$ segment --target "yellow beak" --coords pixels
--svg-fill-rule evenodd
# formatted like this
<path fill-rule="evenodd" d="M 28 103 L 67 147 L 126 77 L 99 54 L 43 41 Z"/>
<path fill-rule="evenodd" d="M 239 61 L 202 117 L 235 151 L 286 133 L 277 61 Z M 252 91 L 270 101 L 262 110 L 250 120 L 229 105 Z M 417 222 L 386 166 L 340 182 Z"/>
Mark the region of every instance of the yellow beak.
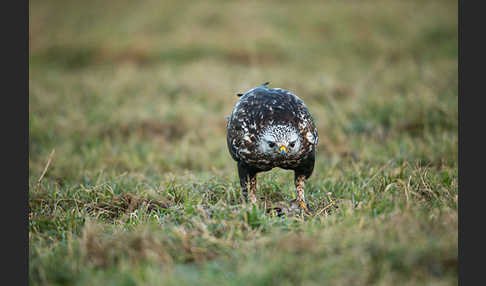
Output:
<path fill-rule="evenodd" d="M 282 145 L 279 150 L 281 154 L 286 154 L 287 151 L 285 146 Z"/>

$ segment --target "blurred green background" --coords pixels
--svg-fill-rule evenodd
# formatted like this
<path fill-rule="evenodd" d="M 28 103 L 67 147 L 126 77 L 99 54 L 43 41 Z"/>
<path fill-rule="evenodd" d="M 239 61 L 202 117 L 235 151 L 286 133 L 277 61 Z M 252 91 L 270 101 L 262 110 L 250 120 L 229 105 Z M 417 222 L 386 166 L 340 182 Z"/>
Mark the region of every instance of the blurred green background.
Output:
<path fill-rule="evenodd" d="M 234 226 L 232 235 L 225 228 L 223 237 L 234 244 L 254 241 L 253 236 L 273 238 L 273 231 L 285 229 L 291 234 L 319 232 L 323 227 L 357 247 L 350 250 L 331 238 L 323 241 L 343 246 L 344 260 L 333 258 L 331 249 L 323 250 L 330 264 L 313 264 L 314 259 L 304 255 L 302 265 L 314 265 L 300 276 L 288 278 L 290 268 L 264 268 L 265 274 L 250 274 L 258 258 L 246 257 L 220 263 L 221 269 L 204 262 L 195 269 L 171 268 L 162 284 L 190 283 L 180 273 L 190 273 L 202 281 L 235 284 L 317 283 L 323 281 L 353 286 L 345 277 L 354 277 L 356 284 L 422 283 L 455 284 L 457 256 L 457 220 L 458 36 L 457 1 L 127 1 L 89 1 L 30 0 L 29 107 L 29 199 L 30 279 L 33 284 L 54 284 L 131 283 L 152 285 L 157 279 L 152 265 L 131 270 L 111 261 L 100 273 L 92 262 L 81 259 L 87 248 L 82 247 L 93 228 L 85 228 L 87 219 L 93 221 L 112 236 L 129 234 L 133 224 L 143 228 L 154 223 L 166 231 L 194 230 L 194 218 L 210 224 L 199 212 L 187 212 L 192 206 L 217 211 L 221 204 L 235 205 L 239 192 L 235 165 L 226 148 L 226 119 L 237 100 L 235 95 L 270 80 L 270 86 L 288 89 L 304 100 L 316 121 L 320 137 L 316 167 L 307 190 L 311 205 L 318 209 L 328 203 L 328 192 L 335 199 L 351 200 L 355 205 L 361 202 L 364 210 L 349 215 L 344 207 L 331 218 L 316 218 L 311 222 L 280 220 L 261 213 L 255 214 L 263 226 L 254 230 Z M 115 204 L 122 194 L 132 194 L 168 202 L 169 208 L 147 211 L 146 217 L 131 222 L 132 208 L 107 221 L 100 216 L 106 208 L 86 207 L 93 203 Z M 343 225 L 353 229 L 364 223 L 359 218 L 379 226 L 367 236 L 371 244 L 383 227 L 395 235 L 396 219 L 378 223 L 375 218 L 379 215 L 398 215 L 404 229 L 414 229 L 417 233 L 396 240 L 398 252 L 386 252 L 396 246 L 386 243 L 368 248 L 360 245 L 359 232 L 346 237 Z M 278 199 L 289 200 L 293 197 L 292 175 L 279 169 L 259 176 L 260 195 L 270 201 Z M 344 257 L 366 258 L 379 268 L 363 270 L 364 276 L 350 276 L 346 271 L 358 266 Z M 223 225 L 243 220 L 226 214 L 211 223 Z M 210 257 L 210 261 L 239 253 L 231 247 Z M 120 254 L 120 261 L 140 261 L 147 257 Z M 268 257 L 270 266 L 282 259 L 301 261 L 292 254 L 283 258 Z M 166 236 L 156 231 L 147 233 L 150 241 Z M 174 253 L 168 255 L 177 262 L 180 257 L 174 245 Z M 223 273 L 233 273 L 235 280 L 225 280 Z M 427 231 L 433 225 L 444 225 L 443 229 Z M 319 277 L 321 269 L 327 269 L 329 276 Z M 54 149 L 52 161 L 47 165 L 49 155 Z M 122 246 L 116 249 L 122 253 L 128 246 Z M 210 227 L 209 234 L 220 238 Z M 257 250 L 268 246 L 257 243 Z M 268 279 L 282 276 L 282 281 Z M 120 227 L 119 233 L 110 227 Z"/>

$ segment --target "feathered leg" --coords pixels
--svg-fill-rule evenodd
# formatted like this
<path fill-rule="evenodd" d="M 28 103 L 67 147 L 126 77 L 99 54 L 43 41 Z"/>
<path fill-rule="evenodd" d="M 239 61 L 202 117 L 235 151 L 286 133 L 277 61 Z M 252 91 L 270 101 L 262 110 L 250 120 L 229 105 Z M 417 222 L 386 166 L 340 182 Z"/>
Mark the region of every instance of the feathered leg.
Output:
<path fill-rule="evenodd" d="M 301 174 L 298 174 L 296 171 L 294 180 L 296 189 L 296 200 L 300 208 L 305 211 L 305 213 L 309 215 L 313 215 L 312 211 L 306 203 L 305 200 L 304 190 L 305 186 L 306 176 Z"/>
<path fill-rule="evenodd" d="M 238 171 L 240 182 L 241 187 L 243 195 L 246 201 L 248 201 L 248 188 L 250 191 L 249 199 L 251 203 L 256 203 L 256 186 L 257 182 L 256 177 L 257 172 L 253 169 L 242 164 L 238 163 Z"/>

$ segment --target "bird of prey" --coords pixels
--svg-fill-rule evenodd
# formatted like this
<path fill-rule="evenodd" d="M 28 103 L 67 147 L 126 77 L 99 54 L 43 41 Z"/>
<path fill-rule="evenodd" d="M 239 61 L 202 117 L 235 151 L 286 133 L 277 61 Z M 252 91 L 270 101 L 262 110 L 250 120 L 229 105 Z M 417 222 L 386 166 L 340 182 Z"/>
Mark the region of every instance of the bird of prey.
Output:
<path fill-rule="evenodd" d="M 275 167 L 294 171 L 294 180 L 296 191 L 296 203 L 306 213 L 312 216 L 312 211 L 305 201 L 304 190 L 305 182 L 311 175 L 314 168 L 316 147 L 318 143 L 318 133 L 313 119 L 308 109 L 302 100 L 290 91 L 279 88 L 269 88 L 267 82 L 262 85 L 251 89 L 243 94 L 238 94 L 240 98 L 228 119 L 227 126 L 227 145 L 232 158 L 237 162 L 238 173 L 243 196 L 248 202 L 248 190 L 250 203 L 256 203 L 256 177 L 257 173 L 270 170 Z"/>

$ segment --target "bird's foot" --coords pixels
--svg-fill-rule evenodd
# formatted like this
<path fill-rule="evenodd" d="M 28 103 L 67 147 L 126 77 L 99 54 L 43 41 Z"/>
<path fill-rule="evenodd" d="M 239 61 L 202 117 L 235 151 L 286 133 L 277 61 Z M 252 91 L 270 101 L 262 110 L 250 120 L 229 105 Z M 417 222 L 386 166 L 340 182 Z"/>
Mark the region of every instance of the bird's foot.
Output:
<path fill-rule="evenodd" d="M 294 215 L 300 212 L 300 211 L 304 211 L 307 215 L 312 216 L 314 215 L 314 211 L 309 207 L 309 205 L 304 202 L 293 199 L 295 200 L 290 201 L 289 205 L 288 212 L 294 214 Z"/>
<path fill-rule="evenodd" d="M 303 210 L 307 215 L 311 216 L 315 215 L 314 214 L 313 210 L 309 207 L 309 205 L 302 201 L 299 201 L 298 203 L 301 210 Z"/>

